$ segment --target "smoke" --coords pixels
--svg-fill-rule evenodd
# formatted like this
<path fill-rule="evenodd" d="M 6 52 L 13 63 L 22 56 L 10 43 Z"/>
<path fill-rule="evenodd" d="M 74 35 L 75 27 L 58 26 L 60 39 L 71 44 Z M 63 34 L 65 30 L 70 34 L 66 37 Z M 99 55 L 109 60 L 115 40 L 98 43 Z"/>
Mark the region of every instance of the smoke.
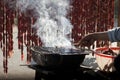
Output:
<path fill-rule="evenodd" d="M 42 46 L 51 47 L 72 47 L 71 41 L 71 37 L 67 35 L 70 35 L 72 33 L 72 29 L 73 27 L 68 18 L 65 17 L 67 16 L 70 6 L 70 0 L 14 0 L 14 1 L 12 0 L 12 3 L 16 3 L 16 8 L 17 8 L 22 12 L 26 12 L 28 10 L 33 10 L 33 15 L 36 16 L 37 16 L 37 20 L 33 26 L 34 27 L 37 29 L 37 34 L 41 39 L 44 45 Z"/>

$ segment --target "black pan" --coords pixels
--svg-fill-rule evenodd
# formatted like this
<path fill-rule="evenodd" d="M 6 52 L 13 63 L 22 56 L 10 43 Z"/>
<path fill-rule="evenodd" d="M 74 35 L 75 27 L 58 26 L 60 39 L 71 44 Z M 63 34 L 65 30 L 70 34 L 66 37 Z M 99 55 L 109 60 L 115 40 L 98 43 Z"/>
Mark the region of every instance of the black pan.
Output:
<path fill-rule="evenodd" d="M 39 65 L 43 67 L 52 68 L 75 68 L 80 66 L 80 65 L 83 61 L 85 57 L 85 55 L 90 53 L 91 51 L 84 49 L 76 49 L 64 48 L 46 47 L 42 47 L 34 46 L 36 47 L 32 47 L 30 48 L 32 53 L 32 57 L 35 62 Z"/>

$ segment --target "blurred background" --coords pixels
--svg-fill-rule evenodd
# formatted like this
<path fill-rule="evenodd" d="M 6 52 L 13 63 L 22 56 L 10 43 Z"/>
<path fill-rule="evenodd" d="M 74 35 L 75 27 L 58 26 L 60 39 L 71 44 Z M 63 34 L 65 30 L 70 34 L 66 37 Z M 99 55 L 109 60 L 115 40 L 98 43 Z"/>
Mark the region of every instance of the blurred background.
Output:
<path fill-rule="evenodd" d="M 41 40 L 38 39 L 40 38 L 33 34 L 36 33 L 35 29 L 31 30 L 31 34 L 28 33 L 30 33 L 29 30 L 31 26 L 31 24 L 34 24 L 37 18 L 35 18 L 37 17 L 32 15 L 35 13 L 31 13 L 28 10 L 29 16 L 28 14 L 26 18 L 26 15 L 22 13 L 18 13 L 14 12 L 13 8 L 8 8 L 8 5 L 4 5 L 6 2 L 9 3 L 9 1 L 5 0 L 5 3 L 3 4 L 2 0 L 0 2 L 1 9 L 0 7 L 0 14 L 2 14 L 2 18 L 0 15 L 1 22 L 0 23 L 0 29 L 4 31 L 0 31 L 0 34 L 3 34 L 0 36 L 1 42 L 0 41 L 1 48 L 0 53 L 0 62 L 1 60 L 0 67 L 0 80 L 23 80 L 34 80 L 35 76 L 35 71 L 31 69 L 26 66 L 20 66 L 23 65 L 27 65 L 27 63 L 30 63 L 31 58 L 29 49 L 26 47 L 24 46 L 37 45 L 42 45 Z M 103 13 L 103 16 L 98 18 L 99 17 L 95 17 L 95 12 L 86 14 L 86 15 L 91 16 L 89 15 L 93 14 L 93 18 L 89 17 L 85 18 L 87 16 L 80 17 L 84 14 L 84 10 L 82 13 L 82 8 L 83 10 L 84 8 L 86 12 L 88 11 L 88 12 L 90 11 L 85 8 L 88 7 L 80 4 L 80 3 L 79 0 L 73 0 L 73 4 L 71 3 L 73 6 L 71 13 L 68 15 L 71 17 L 68 17 L 71 21 L 74 27 L 73 32 L 71 36 L 74 38 L 73 43 L 77 43 L 84 35 L 94 32 L 96 32 L 97 31 L 92 29 L 96 28 L 95 25 L 97 23 L 92 22 L 92 20 L 90 20 L 91 22 L 88 21 L 88 23 L 87 28 L 90 28 L 88 29 L 84 28 L 84 26 L 85 20 L 89 19 L 93 19 L 94 22 L 97 18 L 101 20 L 100 23 L 102 23 L 102 18 L 106 16 Z M 101 8 L 99 7 L 101 10 L 101 15 L 102 15 L 102 7 L 106 10 L 105 13 L 108 17 L 106 17 L 106 20 L 108 20 L 108 24 L 104 19 L 104 25 L 108 27 L 103 28 L 105 27 L 102 25 L 97 25 L 98 31 L 105 31 L 111 29 L 115 27 L 119 27 L 120 25 L 120 2 L 119 0 L 104 0 L 105 2 L 106 3 L 108 2 L 107 8 L 104 7 L 107 6 L 101 2 L 104 1 L 102 0 L 98 0 L 102 3 L 100 5 L 102 6 Z M 90 55 L 87 55 L 83 62 L 83 66 L 86 66 L 95 69 L 99 69 L 97 64 L 95 56 L 92 56 L 92 54 L 88 54 Z M 120 43 L 113 43 L 108 46 L 119 46 L 120 44 Z M 100 47 L 104 45 L 102 45 L 98 43 L 96 47 Z M 97 2 L 94 0 L 87 0 L 90 2 Z M 9 46 L 7 45 L 12 46 L 12 49 L 8 47 L 5 46 Z M 84 3 L 84 1 L 82 2 L 87 5 L 90 3 Z M 34 19 L 29 17 L 30 14 L 30 16 L 34 17 Z M 26 27 L 23 29 L 20 28 L 24 26 Z M 94 10 L 93 7 L 91 7 L 91 10 Z M 80 10 L 77 9 L 80 9 L 81 11 L 81 12 L 76 12 Z M 94 6 L 94 5 L 90 4 L 89 6 Z M 8 35 L 4 37 L 3 35 L 6 35 L 7 33 Z M 7 37 L 7 36 L 10 36 L 8 40 Z M 26 40 L 25 37 L 25 36 L 28 36 Z M 95 6 L 99 4 L 95 3 L 95 5 Z M 108 16 L 107 14 L 110 12 L 110 13 Z M 32 37 L 33 39 L 29 38 Z M 79 27 L 83 26 L 82 27 L 82 28 Z M 13 45 L 11 44 L 12 42 L 13 44 Z M 96 7 L 95 10 L 96 12 Z M 78 17 L 79 14 L 79 19 Z M 102 26 L 104 27 L 99 27 Z M 82 31 L 84 32 L 79 32 Z M 80 33 L 79 35 L 77 34 Z M 2 40 L 1 38 L 2 35 Z M 76 46 L 77 47 L 80 45 Z M 75 6 L 77 5 L 79 6 Z M 79 5 L 81 5 L 80 7 Z M 82 18 L 82 22 L 81 20 Z M 22 18 L 23 17 L 25 18 Z M 77 21 L 78 20 L 80 21 Z M 80 23 L 82 24 L 79 24 Z M 11 31 L 12 30 L 14 31 Z M 9 34 L 10 33 L 12 34 Z M 22 39 L 24 40 L 21 40 Z M 4 42 L 5 41 L 7 42 Z M 8 49 L 10 50 L 7 50 Z M 7 51 L 9 52 L 6 52 Z"/>

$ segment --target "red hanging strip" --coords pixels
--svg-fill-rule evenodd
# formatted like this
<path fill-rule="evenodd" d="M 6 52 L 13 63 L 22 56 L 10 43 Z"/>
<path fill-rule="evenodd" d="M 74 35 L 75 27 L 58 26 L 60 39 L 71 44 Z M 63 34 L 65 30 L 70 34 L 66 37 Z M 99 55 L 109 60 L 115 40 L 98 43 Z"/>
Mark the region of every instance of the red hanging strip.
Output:
<path fill-rule="evenodd" d="M 85 27 L 85 30 L 84 31 L 85 31 L 85 34 L 88 34 L 90 30 L 89 25 L 90 24 L 90 20 L 89 19 L 90 19 L 90 16 L 89 15 L 90 14 L 92 16 L 91 13 L 89 10 L 90 9 L 90 3 L 89 0 L 86 0 L 86 2 L 84 2 L 84 27 Z M 88 14 L 88 13 L 90 13 Z M 89 8 L 88 8 L 89 7 Z"/>
<path fill-rule="evenodd" d="M 12 25 L 14 24 L 14 20 L 15 16 L 14 13 L 16 13 L 12 10 L 8 8 L 10 7 L 6 6 L 7 7 L 6 16 L 6 35 L 7 33 L 6 40 L 7 38 L 6 44 L 7 48 L 6 48 L 8 56 L 11 57 L 13 54 L 13 26 Z"/>
<path fill-rule="evenodd" d="M 107 27 L 108 23 L 107 16 L 109 15 L 108 11 L 109 9 L 108 4 L 108 0 L 106 0 L 104 1 L 105 5 L 104 3 L 104 10 L 103 8 L 104 12 L 104 20 L 103 21 L 105 25 L 104 26 L 104 31 L 107 31 L 108 29 L 108 25 Z M 104 41 L 104 43 L 105 43 L 105 42 Z"/>
<path fill-rule="evenodd" d="M 29 64 L 31 61 L 31 55 L 32 57 L 30 50 L 29 46 L 28 48 L 27 46 L 27 63 Z"/>
<path fill-rule="evenodd" d="M 97 16 L 98 14 L 97 19 L 97 30 L 95 31 L 99 32 L 100 28 L 100 6 L 101 8 L 100 4 L 100 0 L 97 0 L 97 8 L 98 6 L 97 12 Z M 100 47 L 99 41 L 100 43 L 99 39 L 96 43 L 96 47 Z"/>
<path fill-rule="evenodd" d="M 4 7 L 2 1 L 0 1 L 0 15 L 1 13 L 0 18 L 0 46 L 2 49 L 3 46 L 3 42 L 2 44 L 3 35 L 2 37 L 3 32 L 4 20 Z"/>
<path fill-rule="evenodd" d="M 21 32 L 22 20 L 21 22 L 22 16 L 22 15 L 18 10 L 18 49 L 21 49 L 21 43 L 22 45 L 21 40 L 21 36 L 22 38 Z"/>
<path fill-rule="evenodd" d="M 34 29 L 32 29 L 31 42 L 32 40 L 32 46 L 35 46 L 34 42 L 35 38 L 34 39 L 35 32 L 34 34 Z"/>
<path fill-rule="evenodd" d="M 25 31 L 24 24 L 25 23 L 24 19 L 24 15 L 22 13 L 18 13 L 18 48 L 21 49 L 21 59 L 22 61 L 24 57 L 23 50 L 23 41 L 24 43 L 23 39 Z"/>
<path fill-rule="evenodd" d="M 21 48 L 21 60 L 23 61 L 24 60 L 24 56 L 23 49 L 24 51 L 23 42 L 23 34 L 20 35 L 22 35 L 21 39 L 21 43 L 20 48 L 21 46 L 20 50 Z"/>
<path fill-rule="evenodd" d="M 8 69 L 8 64 L 7 66 L 8 61 L 7 56 L 7 46 L 6 48 L 7 44 L 6 46 L 7 41 L 6 36 L 7 38 L 6 29 L 6 22 L 5 24 L 6 18 L 6 5 L 4 3 L 4 20 L 3 33 L 3 62 L 4 72 L 7 73 Z"/>
<path fill-rule="evenodd" d="M 27 45 L 25 46 L 29 47 L 31 45 L 30 40 L 31 36 L 30 38 L 31 34 L 31 18 L 29 17 L 27 18 L 26 19 L 26 30 L 27 28 L 26 33 L 27 37 L 26 35 L 27 40 L 26 38 L 27 41 Z"/>
<path fill-rule="evenodd" d="M 26 27 L 27 31 L 27 35 L 26 33 L 27 37 L 26 35 L 27 39 L 27 46 L 26 44 L 27 50 L 27 62 L 28 64 L 31 60 L 31 55 L 30 48 L 29 48 L 31 45 L 31 39 L 30 41 L 31 37 L 31 18 L 29 17 L 27 17 L 27 22 L 26 20 L 27 24 L 27 29 Z"/>
<path fill-rule="evenodd" d="M 3 64 L 4 72 L 6 72 L 6 62 L 5 53 L 5 49 L 4 42 L 5 44 L 4 33 L 4 23 L 5 19 L 4 16 L 5 8 L 4 10 L 4 5 L 3 1 L 0 1 L 0 11 L 1 9 L 0 14 L 1 12 L 0 19 L 1 19 L 0 23 L 1 21 L 0 26 L 1 30 L 0 31 L 3 36 L 2 35 L 1 41 L 2 39 L 1 46 L 3 53 Z"/>
<path fill-rule="evenodd" d="M 110 11 L 110 14 L 108 14 L 108 21 L 109 21 L 110 26 L 108 26 L 108 29 L 112 29 L 114 27 L 114 3 L 115 1 L 114 0 L 110 0 L 108 4 L 109 4 L 110 8 L 109 8 L 110 10 L 109 10 Z M 109 12 L 108 12 L 109 13 Z"/>
<path fill-rule="evenodd" d="M 86 3 L 87 8 L 86 15 L 87 13 L 86 18 L 86 30 L 87 34 L 90 33 L 92 33 L 96 31 L 96 29 L 95 31 L 96 27 L 97 13 L 97 1 L 92 0 L 88 0 Z"/>
<path fill-rule="evenodd" d="M 36 41 L 37 37 L 36 32 L 37 34 L 36 30 L 37 31 L 35 28 L 31 28 L 31 37 L 30 37 L 32 44 L 31 42 L 31 46 L 36 46 L 37 42 Z M 35 23 L 36 19 L 34 18 L 32 18 L 31 21 L 31 25 L 33 25 Z"/>

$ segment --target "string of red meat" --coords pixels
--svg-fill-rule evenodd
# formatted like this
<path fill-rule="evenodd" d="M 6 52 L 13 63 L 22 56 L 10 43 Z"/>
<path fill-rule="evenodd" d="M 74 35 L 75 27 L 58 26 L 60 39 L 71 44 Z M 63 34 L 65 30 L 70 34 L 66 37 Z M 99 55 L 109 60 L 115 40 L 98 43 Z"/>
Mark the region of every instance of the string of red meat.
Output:
<path fill-rule="evenodd" d="M 71 13 L 68 15 L 70 15 L 69 19 L 70 17 L 71 22 L 73 25 L 74 26 L 72 36 L 74 40 L 73 42 L 76 43 L 78 43 L 80 39 L 86 35 L 87 34 L 95 32 L 106 31 L 109 29 L 113 28 L 114 22 L 114 0 L 83 0 L 85 1 L 81 0 L 79 1 L 77 0 L 72 0 L 71 6 L 72 4 L 73 6 L 71 10 Z M 97 47 L 98 47 L 102 46 L 100 47 L 107 45 L 108 47 L 109 42 L 107 41 L 97 41 Z M 94 48 L 94 45 L 93 46 Z"/>

